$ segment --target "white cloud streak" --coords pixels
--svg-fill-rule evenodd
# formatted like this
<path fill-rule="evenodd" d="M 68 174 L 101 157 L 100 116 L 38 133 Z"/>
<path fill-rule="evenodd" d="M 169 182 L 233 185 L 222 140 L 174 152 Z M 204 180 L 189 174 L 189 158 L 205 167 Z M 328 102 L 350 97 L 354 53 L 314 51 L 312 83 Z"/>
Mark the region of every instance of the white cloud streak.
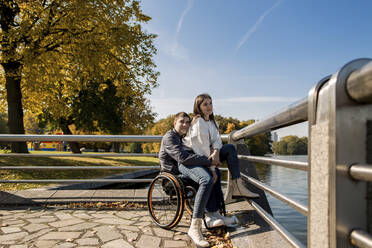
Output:
<path fill-rule="evenodd" d="M 267 10 L 260 16 L 256 22 L 248 31 L 241 40 L 237 44 L 235 52 L 237 52 L 245 43 L 258 28 L 263 21 L 266 16 L 272 12 L 275 8 L 279 6 L 282 1 L 283 0 L 278 0 L 273 6 Z"/>
<path fill-rule="evenodd" d="M 194 3 L 194 0 L 188 0 L 187 3 L 187 5 L 182 14 L 178 22 L 176 32 L 174 39 L 174 41 L 170 50 L 172 56 L 176 58 L 182 59 L 186 59 L 188 57 L 187 50 L 188 49 L 184 48 L 181 44 L 179 44 L 178 38 L 182 28 L 183 24 L 183 22 L 186 16 L 192 8 Z"/>
<path fill-rule="evenodd" d="M 193 6 L 194 0 L 188 0 L 187 3 L 187 5 L 182 14 L 178 22 L 176 33 L 176 39 L 177 39 L 180 32 L 182 28 L 183 22 L 185 17 L 192 8 Z"/>

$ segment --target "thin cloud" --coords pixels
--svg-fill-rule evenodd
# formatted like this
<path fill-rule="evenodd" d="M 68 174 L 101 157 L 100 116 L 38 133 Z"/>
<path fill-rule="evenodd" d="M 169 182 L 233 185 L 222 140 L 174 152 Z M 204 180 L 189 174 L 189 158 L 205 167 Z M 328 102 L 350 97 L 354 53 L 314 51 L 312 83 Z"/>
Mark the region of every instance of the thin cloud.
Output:
<path fill-rule="evenodd" d="M 279 6 L 282 1 L 283 0 L 278 0 L 273 6 L 267 10 L 260 16 L 256 22 L 248 31 L 240 41 L 237 45 L 236 49 L 236 53 L 244 44 L 258 28 L 263 21 L 266 16 L 272 12 L 275 8 Z"/>
<path fill-rule="evenodd" d="M 187 3 L 187 5 L 182 14 L 178 22 L 176 33 L 176 36 L 177 38 L 182 28 L 183 22 L 183 21 L 185 17 L 192 8 L 193 6 L 194 0 L 188 0 Z"/>
<path fill-rule="evenodd" d="M 183 25 L 183 22 L 186 16 L 192 8 L 194 3 L 194 0 L 188 0 L 187 3 L 187 5 L 182 14 L 178 22 L 176 32 L 174 39 L 174 41 L 170 50 L 173 57 L 181 59 L 185 59 L 188 57 L 187 50 L 188 49 L 184 48 L 180 43 L 179 45 L 178 38 L 180 33 Z"/>

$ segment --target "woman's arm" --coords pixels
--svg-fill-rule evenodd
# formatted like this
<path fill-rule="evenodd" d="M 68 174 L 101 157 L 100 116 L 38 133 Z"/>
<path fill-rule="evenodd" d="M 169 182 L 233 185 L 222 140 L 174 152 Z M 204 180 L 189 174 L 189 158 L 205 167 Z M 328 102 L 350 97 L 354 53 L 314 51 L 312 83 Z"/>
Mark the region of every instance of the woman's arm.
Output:
<path fill-rule="evenodd" d="M 210 148 L 209 135 L 208 128 L 205 122 L 202 118 L 198 118 L 190 128 L 187 137 L 189 143 L 189 147 L 193 149 L 193 150 L 196 154 L 203 155 L 208 157 L 210 154 Z"/>
<path fill-rule="evenodd" d="M 180 164 L 189 165 L 198 165 L 205 166 L 209 167 L 211 164 L 211 162 L 207 157 L 192 153 L 188 150 L 186 150 L 184 146 L 181 142 L 179 138 L 175 136 L 168 133 L 163 137 L 163 139 L 162 144 L 166 153 Z"/>
<path fill-rule="evenodd" d="M 215 150 L 220 150 L 222 147 L 222 142 L 216 122 L 211 122 L 209 126 L 209 130 L 211 141 L 211 145 L 214 151 Z"/>

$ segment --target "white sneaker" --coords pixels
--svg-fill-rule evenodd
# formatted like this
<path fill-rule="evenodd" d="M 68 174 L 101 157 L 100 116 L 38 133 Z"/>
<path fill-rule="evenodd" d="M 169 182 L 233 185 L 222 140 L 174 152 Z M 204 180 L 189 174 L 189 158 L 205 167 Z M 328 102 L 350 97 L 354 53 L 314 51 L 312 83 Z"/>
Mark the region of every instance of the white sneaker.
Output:
<path fill-rule="evenodd" d="M 219 213 L 221 212 L 215 211 L 217 212 L 213 212 L 213 217 L 220 220 L 223 220 L 225 226 L 226 225 L 228 227 L 234 227 L 238 225 L 238 220 L 235 215 L 230 217 L 228 216 L 224 216 Z"/>
<path fill-rule="evenodd" d="M 219 211 L 217 211 L 215 212 L 205 212 L 205 222 L 207 226 L 207 228 L 212 228 L 219 227 L 225 225 L 223 219 L 216 217 L 216 214 L 214 214 Z"/>
<path fill-rule="evenodd" d="M 196 245 L 200 247 L 209 247 L 210 245 L 208 241 L 204 239 L 204 238 L 201 231 L 202 218 L 192 218 L 191 224 L 188 232 L 188 236 L 192 239 L 195 244 Z"/>

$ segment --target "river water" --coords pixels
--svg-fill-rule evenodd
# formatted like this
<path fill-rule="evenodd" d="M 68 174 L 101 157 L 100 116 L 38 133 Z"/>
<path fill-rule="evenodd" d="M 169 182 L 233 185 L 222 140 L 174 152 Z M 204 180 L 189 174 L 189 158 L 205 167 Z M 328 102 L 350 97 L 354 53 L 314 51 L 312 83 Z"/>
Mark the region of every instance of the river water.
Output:
<path fill-rule="evenodd" d="M 269 185 L 277 191 L 286 195 L 291 198 L 307 206 L 308 204 L 308 187 L 307 172 L 300 170 L 290 169 L 279 166 L 263 165 L 256 164 L 257 173 L 261 181 Z M 281 224 L 306 246 L 307 243 L 307 218 L 303 215 L 270 195 L 271 194 L 266 193 L 270 205 L 275 218 Z M 275 156 L 272 158 L 287 160 L 291 160 L 307 162 L 307 156 Z"/>

